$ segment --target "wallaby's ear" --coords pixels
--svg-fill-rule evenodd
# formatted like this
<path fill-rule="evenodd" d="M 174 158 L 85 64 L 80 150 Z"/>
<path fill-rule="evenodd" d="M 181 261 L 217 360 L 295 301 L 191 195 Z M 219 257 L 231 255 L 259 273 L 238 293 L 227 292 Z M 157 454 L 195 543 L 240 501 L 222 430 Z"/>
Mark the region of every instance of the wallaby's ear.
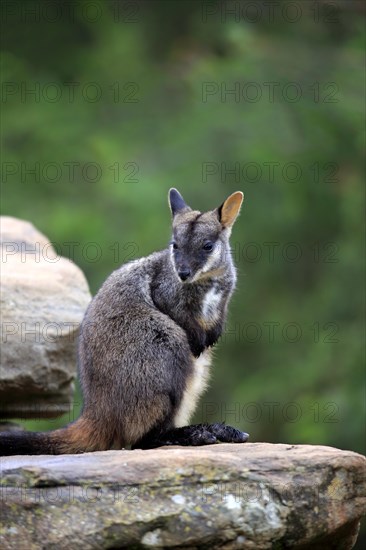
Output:
<path fill-rule="evenodd" d="M 173 217 L 179 212 L 185 209 L 190 209 L 188 206 L 185 202 L 182 196 L 175 188 L 171 188 L 169 191 L 169 203 L 170 207 Z"/>
<path fill-rule="evenodd" d="M 219 220 L 224 228 L 230 228 L 234 223 L 239 213 L 243 200 L 244 196 L 242 192 L 238 191 L 229 196 L 225 201 L 218 209 L 218 214 Z"/>

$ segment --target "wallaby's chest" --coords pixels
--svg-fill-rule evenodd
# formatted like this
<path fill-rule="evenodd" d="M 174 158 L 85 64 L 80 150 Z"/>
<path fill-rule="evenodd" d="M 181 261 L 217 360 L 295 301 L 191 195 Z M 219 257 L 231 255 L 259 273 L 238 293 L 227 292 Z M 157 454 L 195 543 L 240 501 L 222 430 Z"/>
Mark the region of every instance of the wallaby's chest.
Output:
<path fill-rule="evenodd" d="M 199 310 L 199 320 L 206 326 L 211 326 L 215 324 L 219 321 L 223 314 L 224 300 L 224 293 L 221 289 L 216 286 L 214 286 L 205 291 L 201 299 Z"/>
<path fill-rule="evenodd" d="M 192 373 L 186 383 L 186 387 L 182 399 L 175 416 L 174 421 L 174 427 L 180 427 L 188 424 L 197 404 L 197 402 L 201 395 L 207 387 L 209 376 L 209 371 L 211 360 L 211 354 L 210 350 L 205 350 L 198 358 L 194 359 Z"/>
<path fill-rule="evenodd" d="M 186 284 L 179 283 L 173 273 L 165 272 L 165 277 L 160 271 L 151 288 L 153 301 L 158 310 L 167 315 L 185 330 L 190 348 L 194 356 L 198 357 L 205 349 L 215 344 L 220 337 L 225 320 L 227 302 L 231 291 L 231 281 L 229 277 L 225 280 L 205 281 L 200 283 Z"/>

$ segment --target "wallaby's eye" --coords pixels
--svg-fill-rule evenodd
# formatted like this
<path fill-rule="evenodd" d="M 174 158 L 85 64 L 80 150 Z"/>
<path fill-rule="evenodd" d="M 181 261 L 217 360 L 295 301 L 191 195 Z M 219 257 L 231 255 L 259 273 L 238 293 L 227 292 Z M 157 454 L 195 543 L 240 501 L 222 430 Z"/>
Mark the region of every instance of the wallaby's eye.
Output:
<path fill-rule="evenodd" d="M 203 249 L 206 251 L 212 251 L 213 249 L 213 243 L 209 241 L 207 242 L 203 245 Z"/>
<path fill-rule="evenodd" d="M 171 243 L 174 250 L 177 250 L 178 248 L 178 246 L 176 242 L 174 241 L 171 242 Z"/>

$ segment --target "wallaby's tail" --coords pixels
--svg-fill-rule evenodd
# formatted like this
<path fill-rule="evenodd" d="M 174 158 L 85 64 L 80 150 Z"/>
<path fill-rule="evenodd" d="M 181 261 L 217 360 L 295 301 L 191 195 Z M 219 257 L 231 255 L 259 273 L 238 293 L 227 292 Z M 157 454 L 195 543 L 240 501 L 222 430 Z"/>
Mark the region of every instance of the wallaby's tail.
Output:
<path fill-rule="evenodd" d="M 98 425 L 90 419 L 81 416 L 78 420 L 64 428 L 49 432 L 4 432 L 0 433 L 0 456 L 23 455 L 56 454 L 69 454 L 100 450 L 107 450 L 112 442 L 108 440 L 107 434 L 103 433 Z"/>

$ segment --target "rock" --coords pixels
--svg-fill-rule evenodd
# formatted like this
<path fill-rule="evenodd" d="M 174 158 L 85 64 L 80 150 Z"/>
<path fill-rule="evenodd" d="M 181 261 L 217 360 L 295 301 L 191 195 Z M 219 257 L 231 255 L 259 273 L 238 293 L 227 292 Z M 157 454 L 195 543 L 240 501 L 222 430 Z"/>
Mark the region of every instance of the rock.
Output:
<path fill-rule="evenodd" d="M 24 427 L 16 423 L 8 421 L 0 421 L 0 432 L 14 432 L 25 431 Z"/>
<path fill-rule="evenodd" d="M 76 372 L 76 339 L 78 328 L 91 297 L 85 277 L 79 268 L 69 260 L 57 255 L 51 243 L 28 222 L 9 217 L 1 217 L 1 267 L 2 351 L 0 377 L 0 413 L 3 418 L 32 418 L 57 416 L 68 411 L 73 393 L 73 382 Z"/>
<path fill-rule="evenodd" d="M 352 548 L 356 539 L 359 519 L 365 512 L 366 499 L 365 458 L 353 452 L 318 446 L 293 446 L 278 444 L 247 443 L 242 445 L 224 444 L 194 448 L 174 447 L 149 450 L 95 452 L 82 455 L 6 457 L 2 459 L 3 547 L 8 549 L 49 548 L 85 549 L 160 548 L 252 549 L 289 548 L 320 550 Z"/>

